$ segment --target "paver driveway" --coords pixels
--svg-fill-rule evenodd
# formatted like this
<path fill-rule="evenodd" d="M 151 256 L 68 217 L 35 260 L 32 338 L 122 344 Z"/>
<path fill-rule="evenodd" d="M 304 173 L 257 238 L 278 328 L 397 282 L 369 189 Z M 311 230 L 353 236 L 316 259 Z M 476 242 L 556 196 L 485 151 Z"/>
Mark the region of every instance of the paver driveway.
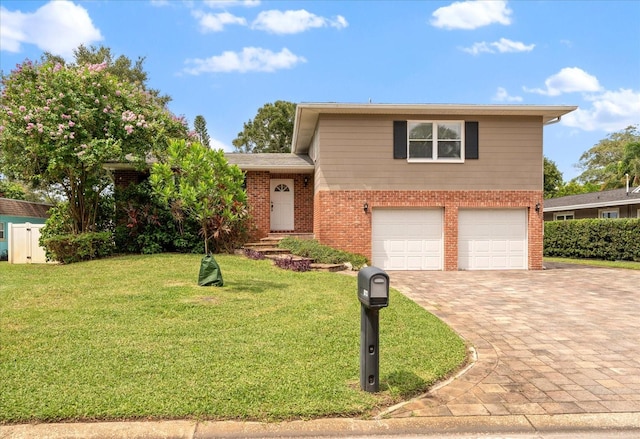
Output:
<path fill-rule="evenodd" d="M 560 266 L 543 271 L 389 272 L 391 285 L 450 325 L 476 349 L 477 361 L 468 371 L 449 383 L 395 410 L 390 416 L 444 416 L 640 412 L 640 271 L 596 268 L 576 266 Z"/>

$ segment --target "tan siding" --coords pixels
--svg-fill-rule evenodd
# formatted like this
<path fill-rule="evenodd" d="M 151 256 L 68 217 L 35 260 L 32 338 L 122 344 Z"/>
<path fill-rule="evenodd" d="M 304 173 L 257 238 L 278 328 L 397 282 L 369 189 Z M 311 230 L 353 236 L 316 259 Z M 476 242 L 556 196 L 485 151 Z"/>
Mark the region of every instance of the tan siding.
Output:
<path fill-rule="evenodd" d="M 542 120 L 537 117 L 469 117 L 465 119 L 479 121 L 480 160 L 468 160 L 463 163 L 409 163 L 405 160 L 394 160 L 392 151 L 393 139 L 393 120 L 405 120 L 418 119 L 410 116 L 396 117 L 341 115 L 322 115 L 318 125 L 321 154 L 317 163 L 316 190 L 331 189 L 408 190 L 540 190 L 542 186 Z M 434 115 L 433 120 L 440 119 Z"/>

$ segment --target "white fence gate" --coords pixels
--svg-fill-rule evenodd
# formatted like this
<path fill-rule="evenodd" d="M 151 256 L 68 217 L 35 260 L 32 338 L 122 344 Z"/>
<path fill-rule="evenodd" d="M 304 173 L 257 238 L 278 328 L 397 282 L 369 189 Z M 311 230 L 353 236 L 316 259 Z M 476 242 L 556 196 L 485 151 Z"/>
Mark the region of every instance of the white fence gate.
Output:
<path fill-rule="evenodd" d="M 8 262 L 16 264 L 37 263 L 47 263 L 46 258 L 45 249 L 39 246 L 40 230 L 45 224 L 17 223 L 9 223 L 8 228 Z"/>

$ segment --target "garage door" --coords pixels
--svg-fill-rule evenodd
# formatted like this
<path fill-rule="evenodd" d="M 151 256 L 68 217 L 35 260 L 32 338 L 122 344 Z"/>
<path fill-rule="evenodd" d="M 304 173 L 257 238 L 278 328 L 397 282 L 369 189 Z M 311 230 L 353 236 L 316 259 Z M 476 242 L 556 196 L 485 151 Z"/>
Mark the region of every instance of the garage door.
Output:
<path fill-rule="evenodd" d="M 459 239 L 458 241 L 459 269 L 478 270 L 523 269 L 528 268 L 527 259 L 527 218 L 525 209 L 481 210 L 459 210 Z"/>
<path fill-rule="evenodd" d="M 442 270 L 443 251 L 442 210 L 438 209 L 418 210 L 394 210 L 374 209 L 372 213 L 372 259 L 373 265 L 386 270 Z"/>

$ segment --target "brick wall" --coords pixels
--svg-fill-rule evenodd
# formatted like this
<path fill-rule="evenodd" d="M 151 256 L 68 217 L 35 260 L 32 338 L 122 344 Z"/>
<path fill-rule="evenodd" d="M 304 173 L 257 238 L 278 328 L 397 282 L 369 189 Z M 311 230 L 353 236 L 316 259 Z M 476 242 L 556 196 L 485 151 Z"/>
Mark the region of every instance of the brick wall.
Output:
<path fill-rule="evenodd" d="M 148 173 L 144 173 L 136 170 L 115 170 L 113 174 L 114 178 L 115 187 L 123 189 L 128 187 L 131 183 L 136 184 L 143 182 L 148 176 Z"/>
<path fill-rule="evenodd" d="M 313 174 L 271 174 L 267 171 L 247 171 L 246 176 L 246 184 L 249 209 L 254 221 L 255 228 L 254 239 L 259 239 L 268 235 L 270 231 L 270 179 L 294 179 L 294 230 L 290 231 L 296 233 L 313 233 Z M 308 181 L 305 185 L 305 176 Z"/>
<path fill-rule="evenodd" d="M 444 269 L 450 271 L 458 269 L 458 208 L 528 208 L 528 268 L 534 270 L 542 269 L 542 212 L 536 212 L 533 207 L 538 203 L 543 204 L 543 191 L 320 191 L 315 195 L 314 212 L 314 235 L 321 243 L 345 250 L 361 254 L 371 259 L 371 211 L 376 208 L 384 207 L 423 208 L 433 207 L 444 208 Z M 369 207 L 369 212 L 365 213 L 363 207 L 365 201 Z"/>

